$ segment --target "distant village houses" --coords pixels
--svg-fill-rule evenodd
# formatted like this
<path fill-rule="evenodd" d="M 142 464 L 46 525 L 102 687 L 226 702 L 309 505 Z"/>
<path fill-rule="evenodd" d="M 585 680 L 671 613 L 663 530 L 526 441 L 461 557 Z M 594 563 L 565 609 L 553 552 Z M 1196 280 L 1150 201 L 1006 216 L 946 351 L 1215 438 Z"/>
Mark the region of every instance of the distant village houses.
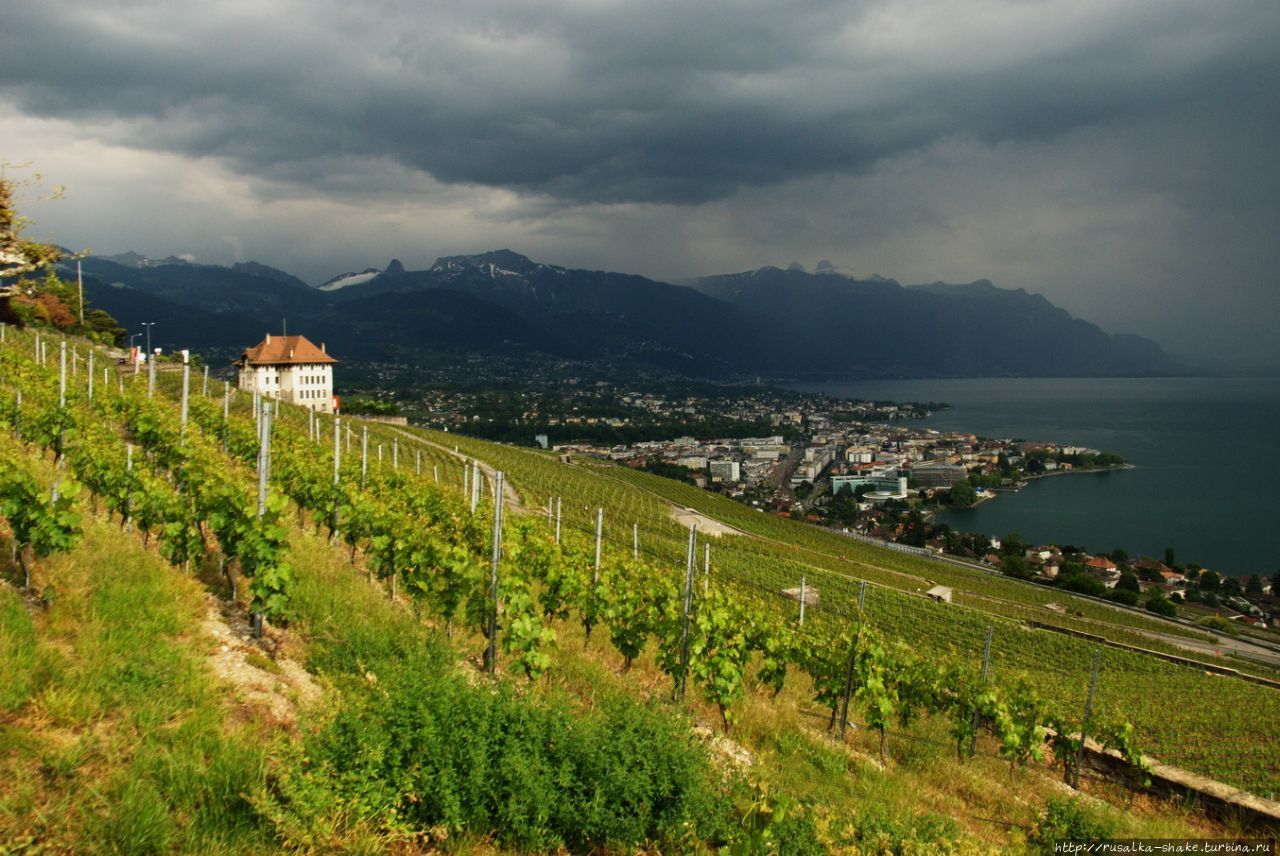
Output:
<path fill-rule="evenodd" d="M 327 354 L 324 344 L 318 347 L 303 335 L 276 336 L 267 333 L 264 340 L 257 345 L 244 351 L 237 363 L 239 389 L 325 413 L 336 412 L 336 405 L 333 393 L 333 367 L 338 361 Z"/>

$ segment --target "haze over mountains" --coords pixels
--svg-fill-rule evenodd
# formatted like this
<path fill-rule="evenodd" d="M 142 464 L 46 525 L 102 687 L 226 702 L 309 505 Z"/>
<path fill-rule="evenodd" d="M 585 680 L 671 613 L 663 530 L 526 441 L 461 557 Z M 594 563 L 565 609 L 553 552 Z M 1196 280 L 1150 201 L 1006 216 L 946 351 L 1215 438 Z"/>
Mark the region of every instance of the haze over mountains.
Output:
<path fill-rule="evenodd" d="M 412 360 L 432 353 L 464 351 L 534 357 L 539 354 L 661 367 L 691 375 L 715 377 L 756 374 L 774 377 L 1076 375 L 1092 376 L 1172 373 L 1178 368 L 1156 343 L 1136 336 L 1110 335 L 1029 292 L 999 288 L 989 282 L 903 286 L 890 279 L 852 279 L 822 265 L 817 272 L 769 267 L 674 285 L 623 273 L 579 270 L 538 263 L 510 250 L 440 258 L 428 269 L 411 271 L 394 259 L 386 268 L 344 273 L 314 288 L 288 273 L 251 261 L 227 267 L 195 264 L 177 257 L 156 261 L 131 253 L 83 260 L 87 296 L 135 332 L 143 321 L 154 321 L 153 344 L 228 352 L 250 345 L 286 321 L 290 330 L 328 343 L 331 353 L 347 358 Z"/>

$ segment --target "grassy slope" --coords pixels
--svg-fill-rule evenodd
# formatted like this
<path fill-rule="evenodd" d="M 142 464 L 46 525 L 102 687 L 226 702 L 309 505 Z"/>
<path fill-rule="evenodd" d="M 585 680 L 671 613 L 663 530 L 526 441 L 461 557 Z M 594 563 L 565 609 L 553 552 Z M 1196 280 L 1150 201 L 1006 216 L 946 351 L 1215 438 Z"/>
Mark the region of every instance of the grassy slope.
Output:
<path fill-rule="evenodd" d="M 84 543 L 71 553 L 47 559 L 41 567 L 42 588 L 52 605 L 33 609 L 9 586 L 0 587 L 0 644 L 6 664 L 0 686 L 0 838 L 21 843 L 27 836 L 63 852 L 240 852 L 270 842 L 244 796 L 264 782 L 267 742 L 265 730 L 251 719 L 229 717 L 232 698 L 207 669 L 205 641 L 197 628 L 206 608 L 203 589 L 114 525 L 88 519 Z"/>

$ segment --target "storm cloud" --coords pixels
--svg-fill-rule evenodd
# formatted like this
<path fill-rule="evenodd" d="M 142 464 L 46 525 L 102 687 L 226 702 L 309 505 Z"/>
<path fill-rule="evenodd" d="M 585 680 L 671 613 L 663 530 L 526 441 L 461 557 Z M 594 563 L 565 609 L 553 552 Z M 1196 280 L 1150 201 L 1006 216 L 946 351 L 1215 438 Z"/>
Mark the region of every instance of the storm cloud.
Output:
<path fill-rule="evenodd" d="M 1169 338 L 1175 351 L 1233 348 L 1230 358 L 1265 362 L 1279 355 L 1258 319 L 1276 315 L 1277 172 L 1271 152 L 1280 122 L 1280 5 L 1273 2 L 993 2 L 668 2 L 605 0 L 338 3 L 295 0 L 219 3 L 8 0 L 0 11 L 0 158 L 29 160 L 71 190 L 71 201 L 36 215 L 65 236 L 110 252 L 132 246 L 156 254 L 189 251 L 215 262 L 251 255 L 316 278 L 400 255 L 408 262 L 505 244 L 556 263 L 627 270 L 668 278 L 828 257 L 847 270 L 921 280 L 990 277 L 1002 285 L 1029 288 L 1106 327 Z M 111 190 L 136 215 L 132 232 L 107 212 Z"/>

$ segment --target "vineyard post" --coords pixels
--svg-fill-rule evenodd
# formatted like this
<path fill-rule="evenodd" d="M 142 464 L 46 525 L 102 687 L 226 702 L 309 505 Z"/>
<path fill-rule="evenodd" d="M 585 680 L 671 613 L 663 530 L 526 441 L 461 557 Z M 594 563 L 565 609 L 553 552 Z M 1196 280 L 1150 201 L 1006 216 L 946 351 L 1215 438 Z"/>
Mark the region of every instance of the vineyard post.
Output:
<path fill-rule="evenodd" d="M 61 417 L 66 407 L 66 343 L 65 339 L 61 342 L 60 353 L 59 407 Z M 65 423 L 60 417 L 55 459 L 62 462 L 65 445 Z"/>
<path fill-rule="evenodd" d="M 860 581 L 857 604 L 858 612 L 861 614 L 864 605 L 865 595 L 867 588 L 867 581 Z"/>
<path fill-rule="evenodd" d="M 34 359 L 38 365 L 40 361 L 40 354 L 41 350 L 40 345 L 40 335 L 38 329 L 34 336 Z"/>
<path fill-rule="evenodd" d="M 393 438 L 392 449 L 392 454 L 393 470 L 398 471 L 398 438 Z"/>
<path fill-rule="evenodd" d="M 638 546 L 638 523 L 633 523 L 633 560 L 638 560 L 638 555 L 639 551 Z"/>
<path fill-rule="evenodd" d="M 487 632 L 486 668 L 490 675 L 494 675 L 496 668 L 498 605 L 499 594 L 498 583 L 498 574 L 501 551 L 501 542 L 503 502 L 500 498 L 495 501 L 494 508 L 490 576 L 490 599 Z M 498 470 L 495 477 L 499 498 L 503 485 L 503 472 Z"/>
<path fill-rule="evenodd" d="M 206 364 L 203 368 L 202 390 L 201 397 L 206 399 L 208 396 L 209 374 L 209 366 Z"/>
<path fill-rule="evenodd" d="M 94 377 L 94 352 L 92 348 L 88 352 L 87 361 L 87 397 L 89 402 L 92 402 L 93 397 Z"/>
<path fill-rule="evenodd" d="M 348 424 L 345 431 L 345 451 L 350 452 L 352 439 L 352 430 L 350 425 Z"/>
<path fill-rule="evenodd" d="M 224 389 L 223 406 L 222 410 L 223 422 L 221 428 L 221 445 L 223 450 L 226 451 L 229 426 L 229 400 L 230 384 L 225 384 Z"/>
<path fill-rule="evenodd" d="M 1093 658 L 1091 674 L 1088 692 L 1086 698 L 1073 774 L 1072 787 L 1078 791 L 1080 784 L 1080 774 L 1088 728 L 1092 710 L 1092 706 L 1095 693 L 1100 661 L 1101 649 L 1095 649 Z"/>
<path fill-rule="evenodd" d="M 180 433 L 185 434 L 186 427 L 188 419 L 189 379 L 189 352 L 185 349 L 181 351 L 183 363 L 182 364 L 182 384 L 180 418 Z"/>
<path fill-rule="evenodd" d="M 59 408 L 65 408 L 66 402 L 67 368 L 67 360 L 66 344 L 65 340 L 60 343 L 60 355 L 59 392 Z"/>
<path fill-rule="evenodd" d="M 271 408 L 270 403 L 263 403 L 262 418 L 259 436 L 258 481 L 258 496 L 257 515 L 259 519 L 265 512 L 270 463 L 271 419 Z"/>
<path fill-rule="evenodd" d="M 845 680 L 840 717 L 840 740 L 844 742 L 848 721 L 848 709 L 853 688 L 853 682 L 855 670 L 857 649 L 860 640 L 862 616 L 860 612 L 858 629 L 855 633 L 849 652 L 847 662 Z"/>
<path fill-rule="evenodd" d="M 696 546 L 696 522 L 690 524 L 688 545 L 686 555 L 686 574 L 683 600 L 681 640 L 680 669 L 676 685 L 676 700 L 683 700 L 689 665 L 689 635 L 694 569 L 694 561 Z"/>
<path fill-rule="evenodd" d="M 377 444 L 378 460 L 379 468 L 381 468 L 383 457 L 383 444 L 379 443 Z"/>
<path fill-rule="evenodd" d="M 985 686 L 988 678 L 991 648 L 993 635 L 993 628 L 989 626 L 986 629 L 980 676 L 980 685 Z M 976 754 L 977 732 L 979 716 L 976 708 L 973 715 L 969 752 L 969 757 L 974 757 Z"/>
<path fill-rule="evenodd" d="M 47 354 L 47 342 L 42 340 L 40 343 L 40 365 L 43 367 L 47 366 L 48 359 Z"/>
<path fill-rule="evenodd" d="M 4 344 L 5 340 L 7 328 L 7 323 L 0 322 L 0 344 Z"/>
<path fill-rule="evenodd" d="M 705 550 L 704 555 L 704 594 L 709 593 L 710 573 L 710 542 L 708 541 L 704 546 Z"/>
<path fill-rule="evenodd" d="M 264 402 L 263 406 L 260 451 L 257 516 L 259 520 L 265 513 L 270 465 L 271 420 L 272 415 L 270 402 Z M 251 616 L 251 628 L 255 638 L 261 638 L 263 634 L 263 614 L 259 611 L 254 611 Z"/>
<path fill-rule="evenodd" d="M 435 484 L 439 485 L 439 476 L 438 465 L 433 464 L 433 480 Z"/>
<path fill-rule="evenodd" d="M 154 353 L 147 355 L 149 369 L 148 374 L 148 388 L 147 393 L 149 399 L 153 397 L 155 385 L 156 373 L 156 361 Z"/>
<path fill-rule="evenodd" d="M 421 476 L 421 450 L 416 448 L 415 453 L 415 475 Z"/>
<path fill-rule="evenodd" d="M 340 418 L 335 415 L 333 438 L 333 481 L 334 495 L 331 522 L 331 529 L 336 539 L 339 519 L 339 507 L 338 490 L 340 479 L 341 437 L 340 424 Z"/>
<path fill-rule="evenodd" d="M 555 510 L 555 542 L 558 546 L 561 541 L 561 497 L 557 496 Z"/>
<path fill-rule="evenodd" d="M 464 460 L 463 473 L 463 481 L 462 490 L 464 498 L 469 498 L 470 494 L 469 489 L 469 484 L 470 464 Z"/>
<path fill-rule="evenodd" d="M 803 628 L 804 623 L 807 595 L 807 581 L 806 577 L 802 576 L 800 591 L 800 599 L 798 625 Z"/>
<path fill-rule="evenodd" d="M 593 586 L 598 579 L 601 562 L 603 515 L 603 509 L 598 507 L 597 512 L 595 539 L 595 551 L 593 581 Z"/>
<path fill-rule="evenodd" d="M 366 424 L 362 428 L 361 453 L 361 473 L 360 486 L 362 490 L 366 484 L 367 470 L 368 430 Z"/>
<path fill-rule="evenodd" d="M 253 390 L 252 403 L 252 409 L 255 426 L 255 430 L 260 431 L 261 419 L 260 396 L 259 392 L 256 388 Z"/>
<path fill-rule="evenodd" d="M 131 531 L 131 475 L 133 467 L 133 454 L 134 448 L 132 444 L 126 444 L 126 493 L 123 501 L 122 514 L 122 526 L 126 532 Z"/>
<path fill-rule="evenodd" d="M 71 372 L 70 377 L 73 382 L 78 376 L 78 349 L 73 346 L 71 352 Z"/>
<path fill-rule="evenodd" d="M 479 501 L 481 490 L 481 486 L 480 482 L 482 477 L 479 461 L 473 461 L 473 468 L 471 480 L 470 512 L 474 514 Z"/>

